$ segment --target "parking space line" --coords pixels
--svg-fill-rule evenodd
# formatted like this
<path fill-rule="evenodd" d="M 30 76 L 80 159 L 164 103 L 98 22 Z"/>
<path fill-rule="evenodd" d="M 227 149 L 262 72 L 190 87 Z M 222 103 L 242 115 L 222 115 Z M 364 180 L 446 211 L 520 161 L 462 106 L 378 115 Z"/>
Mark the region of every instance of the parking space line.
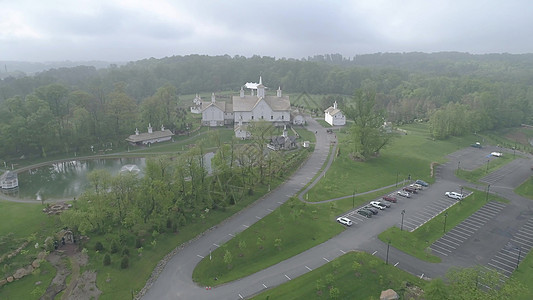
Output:
<path fill-rule="evenodd" d="M 472 215 L 468 218 L 471 219 L 473 219 L 479 222 L 481 222 L 486 223 L 486 222 L 491 220 L 493 218 L 487 218 L 483 216 L 479 215 Z"/>
<path fill-rule="evenodd" d="M 433 218 L 435 215 L 431 213 L 422 211 L 416 213 L 418 214 L 427 215 L 428 217 Z"/>
<path fill-rule="evenodd" d="M 529 241 L 530 238 L 532 238 L 528 235 L 524 234 L 520 232 L 518 232 L 513 236 L 517 237 L 517 236 L 522 238 L 527 241 Z M 533 241 L 533 240 L 531 241 L 532 243 Z"/>
<path fill-rule="evenodd" d="M 497 269 L 499 269 L 505 272 L 509 272 L 507 270 L 503 269 L 500 267 L 493 264 L 489 262 L 488 265 L 489 265 Z M 506 277 L 510 277 L 508 276 L 506 276 Z M 505 273 L 504 275 L 505 277 Z"/>
<path fill-rule="evenodd" d="M 457 246 L 459 246 L 461 245 L 457 243 L 452 241 L 448 240 L 446 236 L 441 237 L 439 240 L 444 240 L 449 243 L 451 243 Z"/>
<path fill-rule="evenodd" d="M 502 251 L 504 251 L 510 253 L 514 255 L 517 255 L 517 253 L 506 249 L 501 249 L 500 253 Z"/>
<path fill-rule="evenodd" d="M 432 248 L 431 246 L 430 248 L 431 250 L 445 256 L 448 256 L 448 254 L 444 253 Z"/>
<path fill-rule="evenodd" d="M 267 286 L 264 284 L 262 284 L 265 289 L 267 289 Z"/>
<path fill-rule="evenodd" d="M 290 281 L 291 279 L 288 275 L 284 274 L 286 278 Z"/>
<path fill-rule="evenodd" d="M 406 223 L 411 224 L 416 226 L 417 224 L 418 226 L 418 222 L 414 223 L 416 222 L 414 222 L 410 219 L 408 219 L 404 220 L 404 227 Z"/>
<path fill-rule="evenodd" d="M 271 212 L 273 211 L 273 210 L 269 208 L 266 209 Z"/>
<path fill-rule="evenodd" d="M 513 242 L 518 243 L 524 246 L 521 247 L 531 248 L 532 246 L 523 242 L 516 240 L 514 238 L 510 240 Z"/>
<path fill-rule="evenodd" d="M 235 235 L 230 233 L 227 235 L 233 236 L 231 237 L 235 237 Z"/>
<path fill-rule="evenodd" d="M 474 231 L 470 230 L 472 229 L 464 226 L 467 226 L 465 225 L 462 223 L 458 225 L 455 228 L 455 229 L 468 232 L 471 234 L 469 236 L 473 234 L 474 232 L 475 234 L 475 229 Z M 459 227 L 460 226 L 462 227 Z"/>
<path fill-rule="evenodd" d="M 312 269 L 307 266 L 304 267 L 306 268 L 310 271 L 312 271 Z"/>
<path fill-rule="evenodd" d="M 197 254 L 197 256 L 203 259 L 204 259 L 204 257 L 200 255 Z"/>
<path fill-rule="evenodd" d="M 533 226 L 528 226 L 530 225 L 526 224 L 524 225 L 523 225 L 522 229 L 525 229 L 529 231 L 533 231 Z"/>
<path fill-rule="evenodd" d="M 447 251 L 447 252 L 451 253 L 452 251 L 448 249 L 446 249 L 443 247 L 438 245 L 437 246 L 435 242 L 434 244 L 432 244 L 430 248 L 435 247 L 436 247 L 443 250 L 443 251 Z"/>
<path fill-rule="evenodd" d="M 394 264 L 395 267 L 400 263 L 398 262 Z"/>
<path fill-rule="evenodd" d="M 489 208 L 485 208 L 483 211 L 483 213 L 492 217 L 496 216 L 497 215 L 501 212 L 501 209 L 495 209 Z"/>
<path fill-rule="evenodd" d="M 470 218 L 468 218 L 466 219 L 461 223 L 469 224 L 467 225 L 471 226 L 476 227 L 476 229 L 482 226 L 478 224 L 471 221 Z"/>
<path fill-rule="evenodd" d="M 217 244 L 213 243 L 214 246 L 219 247 L 221 247 Z"/>
<path fill-rule="evenodd" d="M 241 298 L 239 299 L 244 299 L 242 295 L 240 293 L 237 295 Z"/>
<path fill-rule="evenodd" d="M 377 250 L 373 252 L 372 255 L 372 256 L 376 254 L 378 251 Z"/>
<path fill-rule="evenodd" d="M 492 259 L 490 260 L 496 260 L 496 258 L 499 262 L 501 260 L 509 263 L 513 265 L 516 263 L 516 260 L 514 260 L 512 261 L 508 259 L 497 255 L 498 256 L 496 256 Z"/>
<path fill-rule="evenodd" d="M 514 266 L 509 266 L 509 265 L 493 259 L 490 260 L 497 264 L 501 265 L 500 269 L 505 270 L 508 272 L 510 272 L 514 271 Z M 511 269 L 510 271 L 507 269 L 505 268 L 509 268 Z"/>
<path fill-rule="evenodd" d="M 428 218 L 424 218 L 417 216 L 416 217 L 416 213 L 415 215 L 411 215 L 410 218 L 418 219 L 419 220 L 424 221 Z"/>
<path fill-rule="evenodd" d="M 451 235 L 456 236 L 459 238 L 466 240 L 468 239 L 468 236 L 466 237 L 460 235 L 455 228 L 454 229 L 448 232 L 447 231 L 447 235 Z"/>
<path fill-rule="evenodd" d="M 330 262 L 327 258 L 323 257 L 324 260 L 328 262 Z"/>
<path fill-rule="evenodd" d="M 452 236 L 448 234 L 452 231 L 449 232 L 442 237 L 444 237 L 457 241 L 459 244 L 458 245 L 462 244 L 466 239 L 466 238 L 463 240 L 461 240 L 453 236 Z"/>
<path fill-rule="evenodd" d="M 518 256 L 512 256 L 504 253 L 500 251 L 496 256 L 501 255 L 505 256 L 511 259 L 516 261 L 517 257 Z"/>

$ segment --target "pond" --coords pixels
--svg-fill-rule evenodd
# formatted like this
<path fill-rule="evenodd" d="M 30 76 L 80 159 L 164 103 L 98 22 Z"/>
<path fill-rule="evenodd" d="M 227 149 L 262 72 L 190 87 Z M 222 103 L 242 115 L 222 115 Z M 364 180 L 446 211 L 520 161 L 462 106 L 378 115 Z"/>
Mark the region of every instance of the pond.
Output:
<path fill-rule="evenodd" d="M 135 171 L 140 171 L 141 176 L 145 166 L 145 158 L 121 158 L 119 159 L 111 159 L 75 160 L 55 163 L 18 173 L 19 185 L 18 189 L 10 191 L 0 190 L 2 192 L 12 197 L 22 199 L 48 200 L 51 199 L 72 199 L 78 196 L 86 189 L 89 184 L 87 174 L 93 170 L 104 169 L 110 172 L 114 176 L 118 174 L 123 167 Z"/>
<path fill-rule="evenodd" d="M 20 199 L 49 200 L 60 199 L 71 200 L 75 197 L 79 196 L 89 185 L 87 174 L 94 170 L 101 169 L 105 169 L 114 177 L 123 170 L 138 173 L 142 176 L 146 163 L 145 158 L 120 158 L 117 159 L 74 160 L 50 164 L 18 173 L 19 188 L 12 190 L 4 190 L 0 189 L 0 193 L 3 193 L 11 197 Z M 214 156 L 214 152 L 209 152 L 204 155 L 204 166 L 209 175 L 212 171 L 211 160 Z"/>

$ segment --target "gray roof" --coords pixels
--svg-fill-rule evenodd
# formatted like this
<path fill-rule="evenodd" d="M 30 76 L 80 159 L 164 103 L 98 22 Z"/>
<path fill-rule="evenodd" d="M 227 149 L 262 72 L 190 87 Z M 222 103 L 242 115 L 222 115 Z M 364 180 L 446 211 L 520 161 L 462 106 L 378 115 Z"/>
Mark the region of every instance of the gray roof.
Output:
<path fill-rule="evenodd" d="M 330 115 L 334 115 L 342 111 L 339 111 L 341 110 L 331 107 L 327 108 L 325 111 L 325 113 L 328 113 Z"/>
<path fill-rule="evenodd" d="M 213 105 L 220 109 L 221 111 L 226 112 L 226 105 L 225 101 L 220 101 L 216 102 L 202 102 L 202 106 L 201 110 L 203 111 L 209 107 Z"/>
<path fill-rule="evenodd" d="M 174 135 L 170 130 L 166 129 L 163 131 L 154 131 L 151 133 L 143 133 L 131 135 L 126 139 L 126 141 L 135 143 L 159 138 L 169 137 Z"/>
<path fill-rule="evenodd" d="M 248 95 L 243 97 L 237 96 L 233 96 L 233 111 L 252 111 L 257 104 L 262 99 L 269 105 L 271 109 L 275 111 L 279 111 L 290 110 L 290 101 L 288 96 L 279 97 L 275 96 L 270 96 L 260 97 Z"/>

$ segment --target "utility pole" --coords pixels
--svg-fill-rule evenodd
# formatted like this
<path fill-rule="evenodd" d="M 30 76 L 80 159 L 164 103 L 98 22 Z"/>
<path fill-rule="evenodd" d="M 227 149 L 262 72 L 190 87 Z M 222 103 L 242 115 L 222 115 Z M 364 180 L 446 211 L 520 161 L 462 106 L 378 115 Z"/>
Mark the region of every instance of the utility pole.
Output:
<path fill-rule="evenodd" d="M 445 215 L 444 224 L 444 228 L 443 233 L 446 233 L 446 224 L 448 213 L 449 212 L 445 212 L 444 217 Z"/>
<path fill-rule="evenodd" d="M 486 198 L 486 202 L 488 202 L 489 191 L 490 189 L 490 184 L 488 184 L 487 189 Z"/>
<path fill-rule="evenodd" d="M 388 241 L 387 249 L 386 260 L 386 264 L 388 265 L 389 250 L 391 242 L 390 238 Z"/>
<path fill-rule="evenodd" d="M 401 231 L 403 231 L 403 222 L 405 211 L 405 209 L 403 209 L 401 213 L 402 216 L 401 221 Z"/>

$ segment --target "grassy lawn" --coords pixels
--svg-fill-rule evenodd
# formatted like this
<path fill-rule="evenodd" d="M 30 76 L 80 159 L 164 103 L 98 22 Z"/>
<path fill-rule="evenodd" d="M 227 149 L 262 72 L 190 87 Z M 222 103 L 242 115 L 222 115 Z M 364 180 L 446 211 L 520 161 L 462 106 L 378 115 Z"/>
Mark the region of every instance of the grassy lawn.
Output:
<path fill-rule="evenodd" d="M 350 252 L 321 267 L 272 289 L 264 292 L 252 298 L 257 300 L 270 299 L 331 299 L 330 294 L 330 288 L 337 288 L 339 292 L 337 299 L 379 299 L 381 291 L 391 288 L 395 290 L 399 295 L 401 299 L 411 299 L 410 293 L 406 290 L 406 283 L 417 286 L 424 289 L 426 282 L 408 273 L 390 265 L 386 265 L 384 261 L 372 255 L 362 252 Z"/>
<path fill-rule="evenodd" d="M 508 163 L 516 159 L 510 155 L 505 155 L 499 158 L 490 158 L 488 165 L 486 164 L 483 166 L 471 171 L 469 171 L 462 169 L 456 170 L 455 175 L 459 178 L 473 183 L 480 184 L 479 180 L 484 177 L 488 174 L 497 170 Z"/>
<path fill-rule="evenodd" d="M 316 204 L 312 205 L 303 203 L 293 198 L 286 202 L 273 212 L 212 252 L 212 259 L 204 258 L 197 266 L 193 274 L 193 280 L 202 285 L 215 286 L 247 276 L 284 260 L 326 241 L 344 230 L 343 226 L 335 222 L 335 217 L 355 206 L 359 206 L 368 201 L 393 190 L 388 189 L 383 191 L 323 204 Z M 226 250 L 230 252 L 232 259 L 229 265 L 223 260 Z M 276 247 L 276 239 L 280 239 L 280 246 Z M 213 279 L 217 277 L 217 282 Z"/>
<path fill-rule="evenodd" d="M 444 141 L 432 140 L 428 133 L 427 124 L 412 124 L 403 128 L 409 133 L 394 139 L 392 145 L 382 151 L 379 157 L 363 162 L 354 161 L 348 156 L 351 150 L 345 134 L 337 133 L 339 140 L 339 151 L 340 155 L 336 157 L 331 167 L 324 178 L 314 187 L 309 192 L 308 201 L 319 201 L 352 194 L 356 189 L 356 192 L 362 192 L 393 184 L 407 178 L 410 174 L 412 179 L 421 179 L 432 184 L 434 180 L 431 176 L 431 162 L 445 163 L 445 155 L 467 146 L 475 138 L 471 136 L 449 139 Z"/>
<path fill-rule="evenodd" d="M 473 191 L 473 193 L 469 196 L 432 219 L 419 228 L 412 232 L 402 231 L 397 227 L 392 227 L 384 231 L 378 236 L 380 240 L 386 243 L 390 240 L 392 246 L 406 253 L 425 261 L 436 263 L 441 261 L 440 257 L 432 255 L 428 247 L 434 242 L 444 235 L 444 212 L 448 213 L 446 220 L 446 231 L 449 231 L 459 224 L 487 203 L 485 192 L 477 191 Z M 488 200 L 503 202 L 509 202 L 500 197 L 490 194 Z"/>
<path fill-rule="evenodd" d="M 533 177 L 531 177 L 514 190 L 515 193 L 522 196 L 533 200 Z"/>
<path fill-rule="evenodd" d="M 327 128 L 331 128 L 332 126 L 323 119 L 315 119 L 321 126 Z"/>

